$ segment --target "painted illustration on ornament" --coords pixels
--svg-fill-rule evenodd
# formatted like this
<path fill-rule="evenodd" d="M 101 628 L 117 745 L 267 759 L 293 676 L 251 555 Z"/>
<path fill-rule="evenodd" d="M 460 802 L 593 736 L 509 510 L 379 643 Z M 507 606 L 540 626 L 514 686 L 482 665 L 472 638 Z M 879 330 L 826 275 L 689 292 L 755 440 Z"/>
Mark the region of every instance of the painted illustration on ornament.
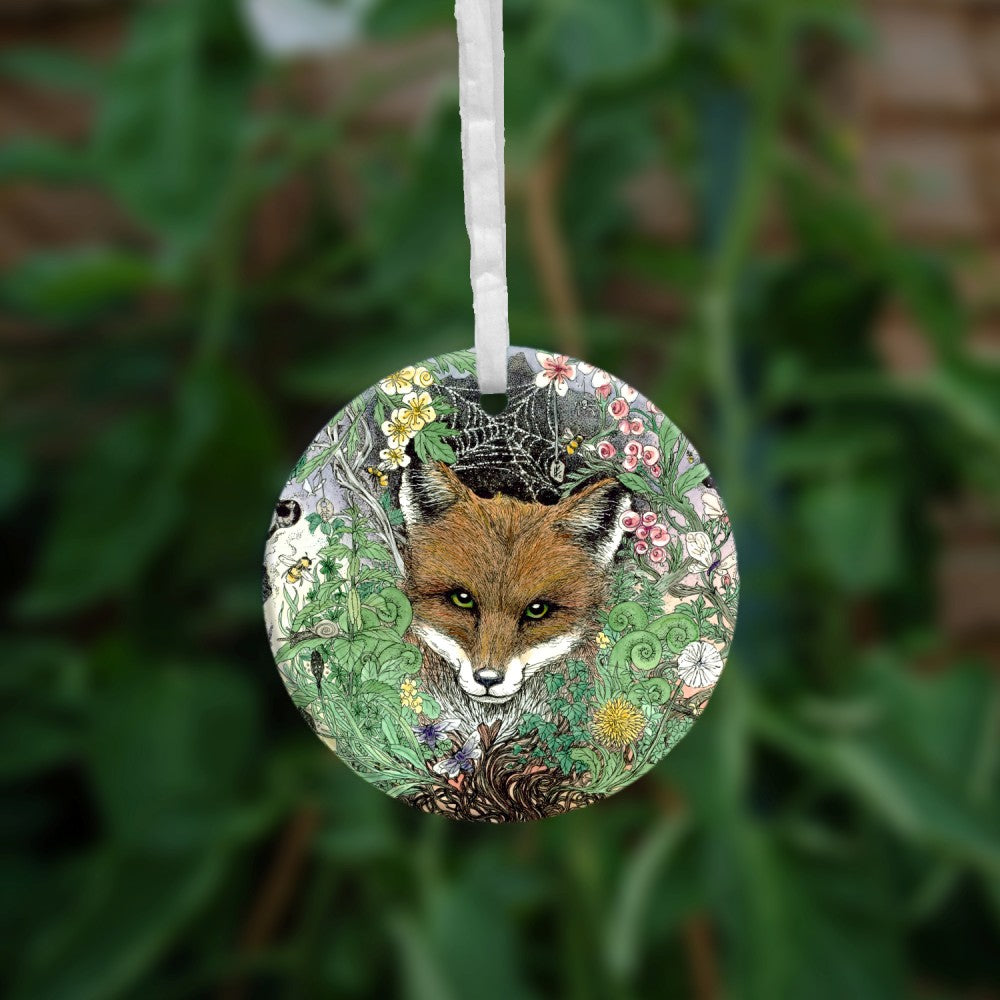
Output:
<path fill-rule="evenodd" d="M 265 552 L 264 605 L 269 638 L 285 686 L 308 723 L 349 766 L 382 790 L 426 811 L 490 823 L 543 818 L 598 801 L 645 774 L 681 739 L 705 706 L 728 654 L 740 594 L 730 520 L 706 468 L 677 427 L 633 389 L 599 369 L 563 357 L 513 347 L 508 354 L 508 406 L 493 416 L 480 407 L 473 352 L 450 354 L 394 373 L 351 403 L 325 427 L 302 456 L 275 509 Z"/>

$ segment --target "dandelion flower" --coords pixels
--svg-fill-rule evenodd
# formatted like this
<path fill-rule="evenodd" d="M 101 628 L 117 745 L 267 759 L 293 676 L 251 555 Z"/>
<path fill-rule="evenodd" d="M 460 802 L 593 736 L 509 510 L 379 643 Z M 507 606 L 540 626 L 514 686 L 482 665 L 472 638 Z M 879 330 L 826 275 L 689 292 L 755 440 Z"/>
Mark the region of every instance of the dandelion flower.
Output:
<path fill-rule="evenodd" d="M 594 713 L 593 722 L 593 731 L 600 741 L 611 747 L 621 748 L 635 741 L 641 734 L 645 726 L 645 719 L 640 710 L 623 697 L 616 697 L 600 706 Z"/>

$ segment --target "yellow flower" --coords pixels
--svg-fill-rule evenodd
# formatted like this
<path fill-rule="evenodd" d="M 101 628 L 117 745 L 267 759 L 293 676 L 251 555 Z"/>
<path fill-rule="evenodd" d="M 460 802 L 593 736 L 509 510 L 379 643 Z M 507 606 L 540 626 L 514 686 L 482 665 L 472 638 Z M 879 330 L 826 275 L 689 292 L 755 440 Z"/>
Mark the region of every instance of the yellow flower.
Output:
<path fill-rule="evenodd" d="M 403 397 L 403 409 L 394 412 L 405 413 L 407 421 L 413 433 L 415 433 L 434 420 L 436 415 L 431 403 L 431 396 L 426 392 L 411 392 Z"/>
<path fill-rule="evenodd" d="M 635 741 L 641 734 L 645 726 L 645 720 L 641 712 L 625 698 L 617 697 L 605 703 L 595 711 L 593 719 L 593 729 L 597 737 L 608 746 L 621 748 Z"/>
<path fill-rule="evenodd" d="M 407 679 L 402 682 L 400 686 L 401 694 L 411 698 L 416 693 L 417 687 L 416 683 Z"/>
<path fill-rule="evenodd" d="M 411 390 L 416 371 L 413 367 L 406 367 L 380 381 L 379 386 L 387 395 L 392 395 L 405 393 Z M 425 369 L 419 369 L 419 371 L 425 371 Z"/>
<path fill-rule="evenodd" d="M 611 645 L 611 639 L 602 631 L 597 634 L 595 640 L 599 648 L 605 649 Z"/>
<path fill-rule="evenodd" d="M 382 461 L 389 469 L 396 469 L 404 467 L 410 464 L 410 457 L 402 447 L 395 447 L 381 450 L 379 454 Z"/>
<path fill-rule="evenodd" d="M 414 369 L 414 373 L 412 377 L 412 383 L 415 387 L 426 388 L 433 384 L 433 378 L 430 372 L 425 368 L 421 366 Z"/>
<path fill-rule="evenodd" d="M 412 428 L 409 418 L 409 411 L 405 409 L 396 409 L 391 412 L 390 418 L 382 423 L 382 430 L 386 435 L 388 443 L 391 448 L 404 448 L 418 428 Z"/>
<path fill-rule="evenodd" d="M 423 707 L 422 698 L 418 696 L 419 697 L 414 698 L 409 706 L 415 713 L 420 714 Z"/>

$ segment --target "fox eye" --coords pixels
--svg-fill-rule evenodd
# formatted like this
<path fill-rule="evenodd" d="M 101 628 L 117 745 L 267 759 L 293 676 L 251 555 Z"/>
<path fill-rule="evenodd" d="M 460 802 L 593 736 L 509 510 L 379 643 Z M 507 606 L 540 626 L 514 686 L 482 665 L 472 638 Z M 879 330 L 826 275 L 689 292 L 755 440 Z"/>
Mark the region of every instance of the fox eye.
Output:
<path fill-rule="evenodd" d="M 537 600 L 528 605 L 524 612 L 524 617 L 530 620 L 538 620 L 547 616 L 551 610 L 549 605 L 546 601 Z"/>
<path fill-rule="evenodd" d="M 452 604 L 457 607 L 464 610 L 474 610 L 476 606 L 476 601 L 468 591 L 459 588 L 450 592 L 448 597 Z"/>

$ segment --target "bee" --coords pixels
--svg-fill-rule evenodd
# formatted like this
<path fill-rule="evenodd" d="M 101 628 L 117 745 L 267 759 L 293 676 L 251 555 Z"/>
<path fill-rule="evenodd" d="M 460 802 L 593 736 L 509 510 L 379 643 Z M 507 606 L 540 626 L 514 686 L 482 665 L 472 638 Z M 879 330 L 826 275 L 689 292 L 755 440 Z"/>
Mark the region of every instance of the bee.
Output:
<path fill-rule="evenodd" d="M 584 435 L 575 433 L 567 428 L 563 433 L 562 437 L 565 444 L 565 451 L 568 456 L 572 456 L 579 448 L 584 440 Z"/>
<path fill-rule="evenodd" d="M 294 562 L 286 565 L 285 581 L 291 584 L 297 584 L 307 575 L 312 565 L 312 560 L 308 557 L 303 556 Z"/>
<path fill-rule="evenodd" d="M 370 466 L 365 470 L 372 478 L 375 483 L 382 488 L 388 488 L 388 478 L 384 469 L 379 466 Z"/>
<path fill-rule="evenodd" d="M 693 450 L 688 449 L 687 454 L 687 460 L 691 463 L 695 463 L 695 456 Z"/>

